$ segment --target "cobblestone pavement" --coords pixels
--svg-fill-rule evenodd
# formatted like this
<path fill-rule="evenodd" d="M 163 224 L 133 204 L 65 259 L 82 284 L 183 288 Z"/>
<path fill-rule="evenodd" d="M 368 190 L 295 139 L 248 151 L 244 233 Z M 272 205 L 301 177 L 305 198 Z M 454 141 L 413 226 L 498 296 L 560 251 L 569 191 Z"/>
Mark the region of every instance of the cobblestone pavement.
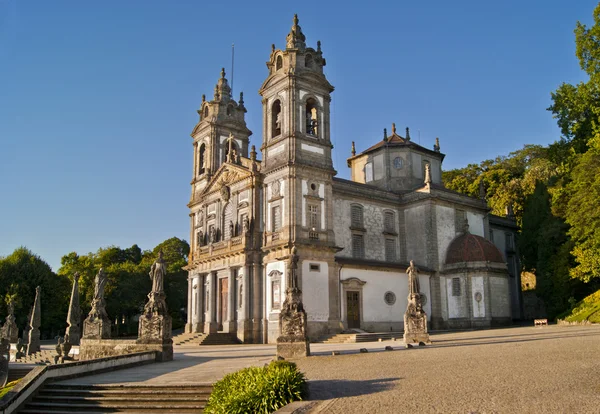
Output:
<path fill-rule="evenodd" d="M 384 352 L 307 358 L 296 361 L 309 380 L 311 399 L 325 400 L 310 412 L 317 413 L 483 413 L 600 413 L 600 326 L 549 326 L 539 328 L 529 327 L 486 330 L 432 335 L 433 346 Z M 385 341 L 380 348 L 391 343 Z"/>

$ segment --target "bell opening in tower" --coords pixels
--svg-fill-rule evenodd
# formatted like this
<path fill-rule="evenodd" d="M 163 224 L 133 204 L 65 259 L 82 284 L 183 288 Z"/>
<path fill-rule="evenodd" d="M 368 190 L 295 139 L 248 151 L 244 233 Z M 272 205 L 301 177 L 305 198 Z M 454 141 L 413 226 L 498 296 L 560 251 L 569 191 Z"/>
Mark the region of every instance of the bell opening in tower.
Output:
<path fill-rule="evenodd" d="M 272 110 L 272 136 L 273 138 L 278 136 L 281 135 L 281 103 L 278 99 L 273 103 Z"/>
<path fill-rule="evenodd" d="M 318 114 L 316 102 L 313 98 L 308 98 L 306 105 L 306 134 L 314 136 L 318 136 Z"/>

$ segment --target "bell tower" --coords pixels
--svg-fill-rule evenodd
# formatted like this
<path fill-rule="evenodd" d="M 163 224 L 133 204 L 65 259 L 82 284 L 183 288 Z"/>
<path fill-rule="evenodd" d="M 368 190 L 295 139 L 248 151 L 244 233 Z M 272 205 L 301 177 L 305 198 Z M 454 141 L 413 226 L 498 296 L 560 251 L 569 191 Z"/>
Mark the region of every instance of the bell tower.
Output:
<path fill-rule="evenodd" d="M 267 172 L 289 163 L 307 165 L 334 174 L 331 152 L 332 146 L 330 138 L 330 94 L 334 89 L 324 75 L 323 68 L 326 63 L 321 50 L 321 43 L 317 41 L 317 50 L 306 46 L 305 37 L 298 23 L 298 18 L 295 14 L 291 30 L 286 39 L 286 48 L 282 50 L 276 49 L 273 44 L 269 60 L 266 64 L 270 73 L 258 93 L 262 96 L 263 112 L 263 140 L 262 147 L 264 171 Z"/>
<path fill-rule="evenodd" d="M 209 101 L 202 94 L 202 102 L 198 113 L 200 118 L 191 135 L 193 139 L 194 151 L 194 162 L 192 183 L 193 189 L 192 193 L 199 191 L 207 185 L 211 178 L 225 161 L 230 150 L 235 150 L 238 155 L 248 157 L 249 137 L 252 133 L 246 126 L 245 117 L 246 109 L 244 105 L 243 91 L 240 95 L 238 103 L 232 97 L 231 89 L 225 76 L 225 70 L 222 68 L 220 78 L 215 86 L 213 99 Z M 233 135 L 232 141 L 228 138 Z"/>

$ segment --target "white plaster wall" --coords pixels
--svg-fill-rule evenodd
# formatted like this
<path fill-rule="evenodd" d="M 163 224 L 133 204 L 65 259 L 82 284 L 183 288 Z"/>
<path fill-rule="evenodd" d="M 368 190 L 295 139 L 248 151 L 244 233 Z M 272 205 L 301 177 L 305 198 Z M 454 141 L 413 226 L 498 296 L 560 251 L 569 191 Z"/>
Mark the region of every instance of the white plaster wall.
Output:
<path fill-rule="evenodd" d="M 467 218 L 469 226 L 469 233 L 480 236 L 485 238 L 484 229 L 484 215 L 467 211 Z"/>
<path fill-rule="evenodd" d="M 307 317 L 308 321 L 328 321 L 329 317 L 328 262 L 319 262 L 308 260 L 302 260 L 302 283 L 303 301 L 304 307 L 307 313 Z M 320 267 L 320 272 L 310 271 L 310 264 L 318 264 Z"/>
<path fill-rule="evenodd" d="M 492 295 L 491 302 L 492 317 L 511 317 L 510 300 L 508 278 L 502 277 L 490 277 L 489 279 L 491 295 Z"/>
<path fill-rule="evenodd" d="M 426 217 L 425 216 L 425 206 L 413 206 L 415 207 L 405 209 L 404 212 L 405 216 L 406 238 L 406 242 L 407 256 L 408 260 L 414 260 L 418 263 L 427 263 L 427 259 L 426 255 L 427 249 L 426 240 L 426 236 L 423 230 Z"/>
<path fill-rule="evenodd" d="M 480 276 L 470 278 L 471 280 L 472 287 L 471 294 L 471 300 L 473 311 L 473 318 L 484 318 L 486 315 L 485 310 L 486 296 L 484 286 L 484 279 Z M 476 296 L 478 292 L 481 294 L 481 301 L 477 303 Z"/>
<path fill-rule="evenodd" d="M 455 230 L 455 221 L 454 210 L 455 209 L 443 206 L 436 206 L 436 216 L 437 230 L 438 256 L 441 263 L 445 263 L 446 256 L 448 247 L 456 235 Z"/>
<path fill-rule="evenodd" d="M 342 269 L 341 276 L 342 281 L 354 277 L 366 282 L 362 287 L 363 291 L 363 301 L 362 318 L 365 323 L 373 322 L 402 321 L 408 304 L 408 277 L 405 273 L 380 271 L 359 269 Z M 429 320 L 431 313 L 431 301 L 429 276 L 420 274 L 419 279 L 421 291 L 427 298 L 427 302 L 424 308 Z M 396 302 L 391 306 L 386 304 L 384 300 L 384 296 L 387 291 L 393 292 L 396 296 Z M 342 297 L 342 319 L 346 320 L 346 298 Z"/>
<path fill-rule="evenodd" d="M 272 278 L 268 276 L 274 269 L 282 273 L 281 278 L 281 305 L 285 297 L 286 281 L 286 266 L 284 261 L 278 261 L 276 262 L 267 263 L 266 267 L 264 285 L 266 288 L 266 301 L 267 315 L 270 313 L 278 313 L 281 311 L 279 309 L 275 310 L 272 309 L 272 295 L 271 282 Z"/>
<path fill-rule="evenodd" d="M 468 317 L 467 311 L 468 307 L 467 308 L 466 286 L 465 277 L 459 277 L 461 286 L 461 296 L 452 296 L 452 281 L 453 277 L 448 277 L 446 280 L 446 284 L 448 307 L 448 318 L 463 318 Z"/>

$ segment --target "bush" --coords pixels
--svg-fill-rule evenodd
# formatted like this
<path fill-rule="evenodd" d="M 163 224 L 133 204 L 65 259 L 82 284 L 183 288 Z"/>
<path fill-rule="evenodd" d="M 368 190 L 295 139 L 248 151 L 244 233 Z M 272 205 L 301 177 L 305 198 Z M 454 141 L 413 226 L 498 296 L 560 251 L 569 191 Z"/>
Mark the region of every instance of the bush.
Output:
<path fill-rule="evenodd" d="M 264 367 L 249 367 L 227 375 L 215 384 L 204 412 L 218 414 L 265 413 L 271 413 L 292 402 L 306 397 L 307 389 L 306 381 L 303 373 L 299 371 L 294 363 L 283 361 L 274 361 Z"/>

